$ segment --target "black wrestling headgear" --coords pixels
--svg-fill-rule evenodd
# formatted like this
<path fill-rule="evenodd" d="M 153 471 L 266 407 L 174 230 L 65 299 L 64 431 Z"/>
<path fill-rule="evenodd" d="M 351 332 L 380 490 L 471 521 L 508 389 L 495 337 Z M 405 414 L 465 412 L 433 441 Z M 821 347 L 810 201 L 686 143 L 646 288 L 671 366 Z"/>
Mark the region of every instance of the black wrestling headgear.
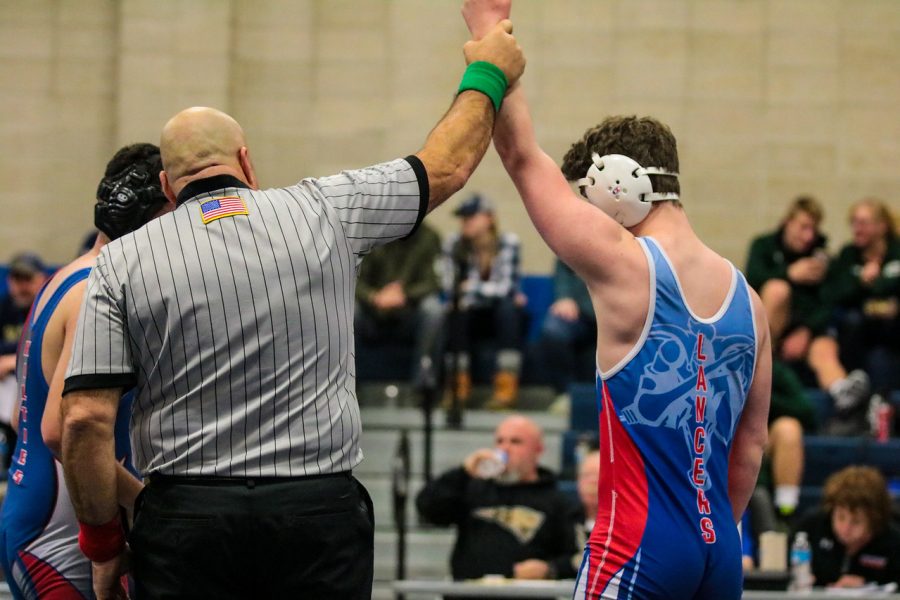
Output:
<path fill-rule="evenodd" d="M 94 222 L 96 227 L 112 240 L 138 229 L 152 219 L 167 201 L 162 191 L 158 176 L 161 166 L 160 155 L 156 154 L 136 160 L 120 171 L 106 176 L 102 179 L 97 189 Z"/>

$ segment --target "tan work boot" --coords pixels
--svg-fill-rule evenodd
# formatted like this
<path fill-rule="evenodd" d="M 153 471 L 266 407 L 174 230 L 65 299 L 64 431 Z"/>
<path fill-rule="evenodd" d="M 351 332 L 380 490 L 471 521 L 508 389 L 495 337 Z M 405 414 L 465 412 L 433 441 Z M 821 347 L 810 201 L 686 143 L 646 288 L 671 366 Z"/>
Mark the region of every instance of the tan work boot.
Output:
<path fill-rule="evenodd" d="M 494 390 L 492 399 L 487 405 L 488 410 L 502 410 L 514 408 L 517 399 L 519 383 L 517 374 L 511 371 L 501 370 L 496 373 L 494 379 Z"/>
<path fill-rule="evenodd" d="M 444 409 L 448 411 L 451 407 L 453 398 L 451 392 L 455 393 L 460 407 L 465 407 L 471 395 L 472 389 L 472 380 L 470 372 L 461 370 L 457 372 L 455 377 L 451 384 L 453 387 L 448 387 L 445 391 L 442 403 Z"/>

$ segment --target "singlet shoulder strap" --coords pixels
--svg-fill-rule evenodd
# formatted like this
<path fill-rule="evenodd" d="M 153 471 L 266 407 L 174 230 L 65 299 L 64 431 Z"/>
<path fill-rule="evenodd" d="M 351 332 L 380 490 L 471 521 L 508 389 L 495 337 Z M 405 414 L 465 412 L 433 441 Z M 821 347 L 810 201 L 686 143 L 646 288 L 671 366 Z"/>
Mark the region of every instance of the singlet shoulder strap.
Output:
<path fill-rule="evenodd" d="M 69 290 L 76 285 L 87 278 L 91 272 L 91 268 L 84 268 L 76 271 L 67 276 L 61 284 L 55 290 L 45 305 L 41 308 L 40 313 L 34 321 L 35 327 L 48 321 L 55 308 Z M 36 306 L 40 299 L 39 297 L 35 305 Z"/>

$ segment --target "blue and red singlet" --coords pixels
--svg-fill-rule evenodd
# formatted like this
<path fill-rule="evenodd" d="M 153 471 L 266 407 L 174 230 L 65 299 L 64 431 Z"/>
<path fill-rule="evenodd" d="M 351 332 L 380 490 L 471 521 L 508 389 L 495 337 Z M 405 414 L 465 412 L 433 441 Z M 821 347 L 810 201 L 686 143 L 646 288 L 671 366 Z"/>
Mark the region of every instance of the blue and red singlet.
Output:
<path fill-rule="evenodd" d="M 651 295 L 648 315 L 640 340 L 626 357 L 608 372 L 598 374 L 599 431 L 601 459 L 598 514 L 578 576 L 575 599 L 711 598 L 726 600 L 742 597 L 741 546 L 728 495 L 728 463 L 731 444 L 754 374 L 756 359 L 756 333 L 750 292 L 744 277 L 732 266 L 732 285 L 720 310 L 711 319 L 700 318 L 689 309 L 676 274 L 666 254 L 653 238 L 638 238 L 649 262 Z"/>
<path fill-rule="evenodd" d="M 20 405 L 18 438 L 8 476 L 8 491 L 0 515 L 0 552 L 7 581 L 14 598 L 64 600 L 93 597 L 90 561 L 81 553 L 77 540 L 79 526 L 66 487 L 60 462 L 54 457 L 42 438 L 41 427 L 49 389 L 41 363 L 43 338 L 46 327 L 61 300 L 72 287 L 88 277 L 91 269 L 82 269 L 68 276 L 55 291 L 36 317 L 34 313 L 47 287 L 38 295 L 22 334 L 17 365 Z M 130 394 L 122 399 L 117 417 L 116 430 L 116 454 L 132 471 L 128 424 L 131 398 Z"/>

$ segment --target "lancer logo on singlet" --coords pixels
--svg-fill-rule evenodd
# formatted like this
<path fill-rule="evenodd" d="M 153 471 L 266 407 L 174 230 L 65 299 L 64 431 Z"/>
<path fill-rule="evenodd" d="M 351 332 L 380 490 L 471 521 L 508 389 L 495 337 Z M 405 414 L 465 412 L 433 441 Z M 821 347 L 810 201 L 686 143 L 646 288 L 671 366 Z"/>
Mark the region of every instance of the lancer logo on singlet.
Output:
<path fill-rule="evenodd" d="M 30 354 L 31 339 L 23 341 L 21 359 L 21 378 L 19 416 L 19 424 L 20 430 L 21 446 L 18 458 L 16 461 L 20 466 L 25 466 L 27 462 L 27 450 L 25 447 L 28 443 L 28 400 L 26 392 L 27 372 L 28 359 Z M 16 485 L 20 485 L 24 477 L 24 472 L 20 469 L 16 469 L 12 476 L 12 480 Z"/>
<path fill-rule="evenodd" d="M 703 334 L 699 333 L 697 337 L 697 344 L 696 359 L 699 365 L 695 390 L 694 419 L 696 425 L 693 436 L 693 448 L 694 456 L 691 474 L 691 480 L 695 487 L 697 494 L 697 510 L 700 515 L 712 515 L 712 510 L 704 489 L 707 477 L 704 453 L 706 448 L 706 429 L 704 425 L 707 405 L 707 397 L 708 387 L 705 375 L 705 365 L 707 357 L 703 352 Z M 715 543 L 716 535 L 712 520 L 708 516 L 703 516 L 699 522 L 702 538 L 707 544 Z"/>
<path fill-rule="evenodd" d="M 523 544 L 530 542 L 534 537 L 546 519 L 545 514 L 530 507 L 517 505 L 517 506 L 483 507 L 474 510 L 473 515 L 477 518 L 498 525 L 512 534 Z"/>
<path fill-rule="evenodd" d="M 660 344 L 656 359 L 646 365 L 641 375 L 634 400 L 620 411 L 620 419 L 627 424 L 673 429 L 680 432 L 689 458 L 685 474 L 694 494 L 690 501 L 699 514 L 699 533 L 705 542 L 714 544 L 716 537 L 712 516 L 714 508 L 708 497 L 712 484 L 709 467 L 714 445 L 727 447 L 730 443 L 743 406 L 744 395 L 752 376 L 753 362 L 745 359 L 753 350 L 753 339 L 744 335 L 717 335 L 715 324 L 692 325 L 689 329 L 669 324 L 655 324 L 649 336 Z"/>

